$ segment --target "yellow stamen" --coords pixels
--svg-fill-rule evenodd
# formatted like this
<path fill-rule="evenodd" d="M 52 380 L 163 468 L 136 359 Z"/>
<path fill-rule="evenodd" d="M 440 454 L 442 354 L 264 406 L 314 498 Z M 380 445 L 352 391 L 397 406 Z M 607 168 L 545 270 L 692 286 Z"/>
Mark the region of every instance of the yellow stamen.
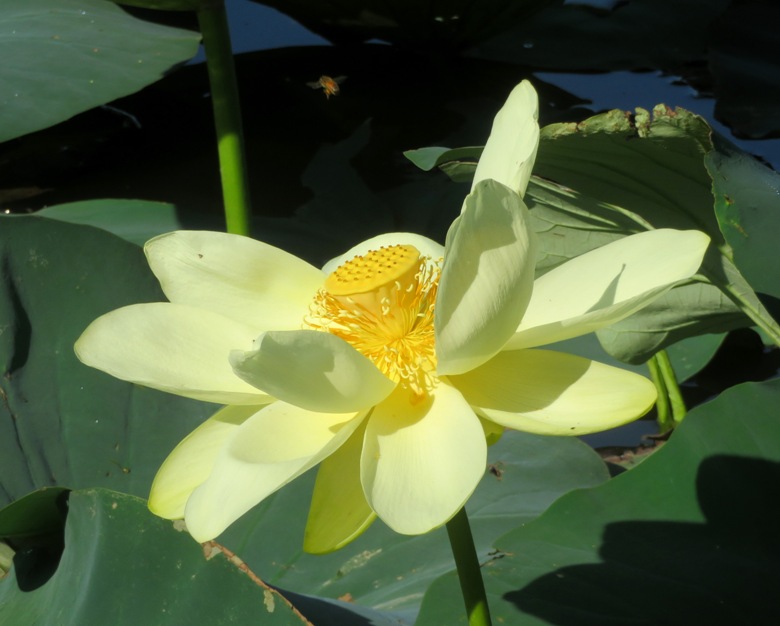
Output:
<path fill-rule="evenodd" d="M 329 332 L 342 338 L 367 357 L 388 377 L 408 388 L 417 396 L 424 396 L 433 383 L 432 375 L 436 365 L 434 345 L 434 307 L 440 272 L 438 264 L 421 255 L 412 245 L 395 245 L 382 248 L 354 258 L 341 265 L 326 279 L 324 287 L 317 294 L 305 321 L 309 327 Z"/>

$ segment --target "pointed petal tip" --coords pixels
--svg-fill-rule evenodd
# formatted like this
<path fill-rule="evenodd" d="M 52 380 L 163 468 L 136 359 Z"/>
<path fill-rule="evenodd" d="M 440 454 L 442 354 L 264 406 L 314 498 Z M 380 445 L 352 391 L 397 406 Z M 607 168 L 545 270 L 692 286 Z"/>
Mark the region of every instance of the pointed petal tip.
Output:
<path fill-rule="evenodd" d="M 512 90 L 504 105 L 495 117 L 491 132 L 476 169 L 473 184 L 485 179 L 494 179 L 506 185 L 522 196 L 525 192 L 531 175 L 538 147 L 540 132 L 538 122 L 538 95 L 529 81 L 524 80 Z"/>

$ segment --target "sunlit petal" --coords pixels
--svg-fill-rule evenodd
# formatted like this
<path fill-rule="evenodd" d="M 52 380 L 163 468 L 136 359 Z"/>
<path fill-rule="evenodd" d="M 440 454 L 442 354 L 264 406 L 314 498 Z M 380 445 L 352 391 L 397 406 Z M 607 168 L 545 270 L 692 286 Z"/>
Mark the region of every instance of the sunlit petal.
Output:
<path fill-rule="evenodd" d="M 507 350 L 542 345 L 585 334 L 610 325 L 632 314 L 673 287 L 676 282 L 690 278 L 698 271 L 710 238 L 702 232 L 662 229 L 645 232 L 621 239 L 576 258 L 554 269 L 536 280 L 532 299 L 514 337 L 507 343 Z"/>
<path fill-rule="evenodd" d="M 259 336 L 252 351 L 235 351 L 229 356 L 236 375 L 250 384 L 284 401 L 309 410 L 342 413 L 368 408 L 385 398 L 395 387 L 395 383 L 383 375 L 372 362 L 343 340 L 331 334 L 310 330 L 269 332 Z"/>
<path fill-rule="evenodd" d="M 291 254 L 267 244 L 242 236 L 224 233 L 200 231 L 179 231 L 158 236 L 146 243 L 145 250 L 150 265 L 170 301 L 210 310 L 254 327 L 255 335 L 265 330 L 284 330 L 301 328 L 303 318 L 316 291 L 322 286 L 324 275 L 320 270 Z"/>
<path fill-rule="evenodd" d="M 83 363 L 101 370 L 117 378 L 178 395 L 221 404 L 257 405 L 269 402 L 271 398 L 235 375 L 228 360 L 231 350 L 250 345 L 256 333 L 253 328 L 211 312 L 186 306 L 167 303 L 152 303 L 127 306 L 109 313 L 92 322 L 75 344 L 76 354 Z"/>
<path fill-rule="evenodd" d="M 377 250 L 383 246 L 402 245 L 413 245 L 423 255 L 435 260 L 444 256 L 444 247 L 435 241 L 421 235 L 401 232 L 402 233 L 390 233 L 379 235 L 358 244 L 343 254 L 329 261 L 323 268 L 324 274 L 329 274 L 345 262 L 359 255 L 364 255 L 373 250 Z"/>
<path fill-rule="evenodd" d="M 525 80 L 514 88 L 505 104 L 495 117 L 491 133 L 475 172 L 472 190 L 482 180 L 493 179 L 514 190 L 522 196 L 525 192 L 530 178 L 536 155 L 539 142 L 538 109 L 538 98 L 536 92 L 530 83 Z"/>
<path fill-rule="evenodd" d="M 502 184 L 488 179 L 479 184 L 466 200 L 466 209 L 450 229 L 435 313 L 436 350 L 439 374 L 462 373 L 482 364 L 498 352 L 514 334 L 531 297 L 535 256 L 535 240 L 528 224 L 528 212 L 521 198 Z"/>
<path fill-rule="evenodd" d="M 185 505 L 193 490 L 206 480 L 214 467 L 215 461 L 224 443 L 240 425 L 263 408 L 259 406 L 227 406 L 220 410 L 186 437 L 168 456 L 156 474 L 151 489 L 148 506 L 153 513 L 166 519 L 180 519 L 184 517 Z"/>
<path fill-rule="evenodd" d="M 442 382 L 429 397 L 411 405 L 407 391 L 399 389 L 375 409 L 368 421 L 361 463 L 361 478 L 366 498 L 381 519 L 395 531 L 404 534 L 420 534 L 446 523 L 465 503 L 484 473 L 486 465 L 486 443 L 482 427 L 477 417 L 458 391 Z"/>
<path fill-rule="evenodd" d="M 311 553 L 326 553 L 339 549 L 353 540 L 367 529 L 377 516 L 366 502 L 360 480 L 360 460 L 364 436 L 366 419 L 342 446 L 322 462 L 318 471 L 304 537 L 304 550 Z"/>
<path fill-rule="evenodd" d="M 363 420 L 365 413 L 336 414 L 311 412 L 282 402 L 275 402 L 256 414 L 234 430 L 223 446 L 206 481 L 195 489 L 186 504 L 185 519 L 189 531 L 198 542 L 211 540 L 260 501 L 327 457 L 346 441 Z"/>
<path fill-rule="evenodd" d="M 480 413 L 502 426 L 527 432 L 549 435 L 580 435 L 609 429 L 629 422 L 641 416 L 651 408 L 656 398 L 656 389 L 649 380 L 637 374 L 572 355 L 542 350 L 504 351 L 476 370 L 460 376 L 453 376 L 448 379 Z"/>

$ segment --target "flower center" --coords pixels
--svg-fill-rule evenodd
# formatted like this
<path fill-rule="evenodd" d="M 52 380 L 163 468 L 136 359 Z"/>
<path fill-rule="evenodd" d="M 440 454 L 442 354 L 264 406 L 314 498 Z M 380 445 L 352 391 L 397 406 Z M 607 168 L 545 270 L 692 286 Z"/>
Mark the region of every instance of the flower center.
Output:
<path fill-rule="evenodd" d="M 364 256 L 357 256 L 341 265 L 327 277 L 323 289 L 318 291 L 305 322 L 309 327 L 339 336 L 372 361 L 385 375 L 409 389 L 417 396 L 423 396 L 433 383 L 432 377 L 436 364 L 434 344 L 434 307 L 440 272 L 439 264 L 424 256 L 412 245 L 394 245 L 369 252 Z"/>

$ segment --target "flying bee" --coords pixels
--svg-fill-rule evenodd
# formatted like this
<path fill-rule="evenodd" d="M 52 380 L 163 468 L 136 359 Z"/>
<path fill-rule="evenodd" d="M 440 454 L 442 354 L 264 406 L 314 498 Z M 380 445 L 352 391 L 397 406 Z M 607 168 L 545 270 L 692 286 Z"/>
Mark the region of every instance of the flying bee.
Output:
<path fill-rule="evenodd" d="M 339 84 L 343 82 L 346 78 L 346 76 L 339 76 L 335 78 L 326 75 L 322 75 L 316 82 L 307 82 L 306 85 L 314 89 L 323 89 L 324 92 L 327 99 L 332 95 L 338 95 L 340 91 Z"/>

